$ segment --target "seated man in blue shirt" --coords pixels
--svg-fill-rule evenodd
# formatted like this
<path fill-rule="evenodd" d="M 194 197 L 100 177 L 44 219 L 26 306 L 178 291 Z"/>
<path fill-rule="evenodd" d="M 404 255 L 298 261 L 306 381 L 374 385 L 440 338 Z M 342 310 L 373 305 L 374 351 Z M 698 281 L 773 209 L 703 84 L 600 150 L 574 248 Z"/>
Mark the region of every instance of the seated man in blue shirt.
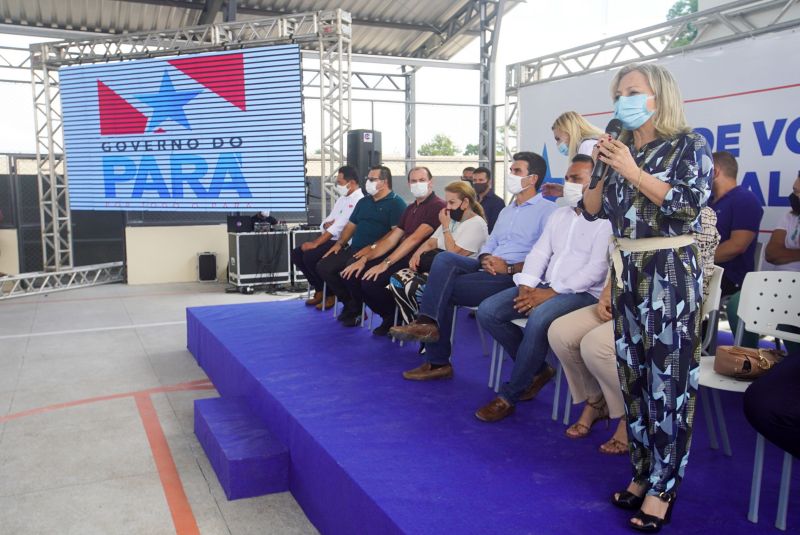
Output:
<path fill-rule="evenodd" d="M 450 340 L 453 306 L 477 306 L 486 298 L 514 286 L 513 275 L 521 270 L 525 258 L 541 234 L 549 216 L 557 207 L 537 193 L 546 173 L 546 162 L 540 155 L 530 152 L 521 152 L 514 155 L 510 174 L 506 178 L 506 189 L 517 198 L 500 212 L 492 233 L 476 259 L 445 252 L 439 253 L 434 260 L 420 305 L 420 312 L 417 320 L 406 326 L 391 328 L 391 334 L 402 340 L 418 340 L 426 343 L 425 364 L 415 369 L 404 372 L 403 376 L 410 380 L 426 380 L 452 377 L 453 371 L 449 362 L 451 350 Z"/>

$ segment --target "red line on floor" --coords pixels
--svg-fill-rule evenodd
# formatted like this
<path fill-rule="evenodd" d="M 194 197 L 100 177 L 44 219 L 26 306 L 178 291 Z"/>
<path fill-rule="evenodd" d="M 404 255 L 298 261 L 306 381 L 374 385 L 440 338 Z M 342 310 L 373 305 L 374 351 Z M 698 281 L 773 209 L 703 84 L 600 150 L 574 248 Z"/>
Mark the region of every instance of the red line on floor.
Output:
<path fill-rule="evenodd" d="M 98 402 L 119 399 L 139 395 L 194 390 L 210 390 L 214 388 L 208 379 L 203 379 L 172 385 L 152 388 L 143 390 L 107 395 L 60 403 L 19 412 L 0 417 L 0 424 L 9 421 L 25 417 L 54 411 L 62 409 Z"/>
<path fill-rule="evenodd" d="M 182 535 L 199 535 L 199 528 L 185 492 L 162 427 L 151 398 L 148 394 L 141 393 L 133 395 L 148 439 L 177 534 Z"/>

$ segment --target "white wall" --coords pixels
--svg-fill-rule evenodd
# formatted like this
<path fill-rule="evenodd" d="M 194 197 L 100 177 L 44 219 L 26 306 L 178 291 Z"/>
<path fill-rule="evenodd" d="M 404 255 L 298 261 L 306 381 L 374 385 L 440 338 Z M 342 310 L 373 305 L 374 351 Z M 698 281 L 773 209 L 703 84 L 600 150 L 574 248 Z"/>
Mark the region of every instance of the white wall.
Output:
<path fill-rule="evenodd" d="M 228 246 L 226 225 L 217 225 L 158 227 L 126 227 L 126 260 L 128 284 L 146 284 L 176 282 L 189 282 L 198 280 L 197 263 L 197 253 L 209 251 L 217 254 L 218 280 L 225 280 L 227 267 Z"/>
<path fill-rule="evenodd" d="M 0 273 L 11 274 L 19 274 L 19 265 L 18 246 L 17 231 L 14 229 L 0 229 Z"/>

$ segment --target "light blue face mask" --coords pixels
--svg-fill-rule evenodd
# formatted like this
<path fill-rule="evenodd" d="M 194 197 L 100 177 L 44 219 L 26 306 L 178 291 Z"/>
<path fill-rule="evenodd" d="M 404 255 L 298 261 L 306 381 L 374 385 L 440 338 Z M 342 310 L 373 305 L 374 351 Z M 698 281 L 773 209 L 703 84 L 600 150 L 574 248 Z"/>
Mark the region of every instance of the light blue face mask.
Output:
<path fill-rule="evenodd" d="M 569 151 L 568 149 L 568 145 L 565 143 L 559 143 L 557 147 L 559 152 L 563 155 L 567 156 Z"/>
<path fill-rule="evenodd" d="M 615 108 L 614 117 L 620 120 L 626 130 L 635 130 L 642 126 L 655 112 L 647 110 L 647 100 L 653 96 L 641 94 L 630 96 L 619 96 L 615 104 Z"/>

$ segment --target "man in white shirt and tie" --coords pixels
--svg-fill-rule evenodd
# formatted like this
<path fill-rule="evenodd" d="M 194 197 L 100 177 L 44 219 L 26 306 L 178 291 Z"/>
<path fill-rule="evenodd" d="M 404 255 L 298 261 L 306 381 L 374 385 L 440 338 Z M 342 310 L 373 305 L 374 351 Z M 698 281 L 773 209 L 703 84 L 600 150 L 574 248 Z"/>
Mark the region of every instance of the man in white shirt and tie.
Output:
<path fill-rule="evenodd" d="M 338 171 L 336 182 L 334 187 L 338 195 L 337 199 L 329 215 L 325 218 L 320 226 L 322 232 L 320 236 L 312 241 L 306 242 L 292 250 L 291 259 L 295 266 L 302 271 L 308 282 L 315 290 L 314 296 L 305 303 L 309 306 L 316 306 L 320 309 L 326 309 L 333 306 L 335 296 L 331 293 L 327 298 L 328 303 L 323 304 L 322 299 L 324 280 L 318 275 L 316 267 L 318 262 L 340 237 L 342 231 L 348 222 L 356 204 L 364 195 L 360 186 L 357 172 L 352 166 L 343 166 Z"/>
<path fill-rule="evenodd" d="M 510 381 L 504 384 L 498 396 L 476 412 L 476 418 L 490 423 L 500 420 L 513 413 L 516 402 L 531 400 L 553 373 L 545 362 L 549 347 L 547 335 L 550 324 L 558 317 L 596 302 L 602 290 L 608 269 L 607 258 L 611 228 L 609 221 L 601 219 L 591 222 L 584 218 L 577 204 L 589 182 L 593 164 L 592 158 L 584 155 L 576 155 L 567 171 L 564 189 L 564 206 L 556 210 L 549 218 L 541 236 L 527 256 L 521 272 L 514 275 L 515 286 L 485 299 L 480 305 L 477 316 L 480 323 L 515 361 Z M 524 330 L 511 322 L 526 316 L 528 320 Z"/>

